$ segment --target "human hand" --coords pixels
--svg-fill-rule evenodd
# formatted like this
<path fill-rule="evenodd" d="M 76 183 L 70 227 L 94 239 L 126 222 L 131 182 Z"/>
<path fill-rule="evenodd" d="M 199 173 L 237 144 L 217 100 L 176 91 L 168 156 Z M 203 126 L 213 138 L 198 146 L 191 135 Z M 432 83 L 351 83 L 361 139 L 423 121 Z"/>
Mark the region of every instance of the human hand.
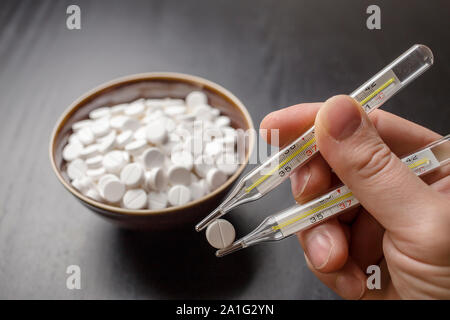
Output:
<path fill-rule="evenodd" d="M 376 110 L 368 116 L 353 99 L 347 96 L 336 96 L 323 103 L 302 104 L 276 111 L 266 116 L 261 123 L 261 129 L 268 129 L 267 139 L 270 143 L 270 129 L 279 129 L 279 141 L 282 146 L 292 141 L 308 129 L 315 122 L 317 143 L 321 154 L 302 167 L 295 170 L 291 176 L 292 193 L 297 202 L 301 203 L 323 193 L 336 183 L 335 175 L 350 188 L 362 206 L 325 222 L 313 228 L 298 234 L 309 268 L 320 280 L 342 297 L 348 299 L 404 299 L 450 298 L 450 165 L 444 167 L 420 179 L 396 157 L 406 155 L 440 138 L 438 134 L 418 125 L 384 111 Z M 369 265 L 379 265 L 382 279 L 380 290 L 368 290 L 366 286 L 366 270 Z"/>

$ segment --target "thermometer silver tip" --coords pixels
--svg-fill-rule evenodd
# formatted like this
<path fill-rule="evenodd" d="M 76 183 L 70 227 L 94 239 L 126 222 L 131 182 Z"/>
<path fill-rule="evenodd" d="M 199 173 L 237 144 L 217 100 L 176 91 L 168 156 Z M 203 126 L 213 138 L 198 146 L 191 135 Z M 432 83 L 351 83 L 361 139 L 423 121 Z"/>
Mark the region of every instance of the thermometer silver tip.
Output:
<path fill-rule="evenodd" d="M 231 245 L 230 246 L 216 251 L 216 256 L 218 257 L 222 257 L 229 254 L 237 251 L 242 249 L 244 247 L 242 241 L 238 241 L 236 242 L 235 242 Z"/>
<path fill-rule="evenodd" d="M 195 226 L 195 230 L 198 232 L 202 231 L 205 228 L 212 222 L 216 219 L 224 215 L 224 213 L 221 208 L 218 208 L 216 209 L 206 217 Z"/>

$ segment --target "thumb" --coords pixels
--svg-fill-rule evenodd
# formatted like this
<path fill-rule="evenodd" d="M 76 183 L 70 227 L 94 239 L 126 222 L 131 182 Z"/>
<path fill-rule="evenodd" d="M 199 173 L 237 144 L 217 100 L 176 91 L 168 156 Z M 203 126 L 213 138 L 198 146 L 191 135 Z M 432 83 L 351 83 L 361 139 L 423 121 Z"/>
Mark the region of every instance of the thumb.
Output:
<path fill-rule="evenodd" d="M 418 223 L 414 215 L 422 214 L 418 219 L 423 221 L 423 213 L 430 211 L 430 201 L 434 196 L 433 191 L 392 153 L 388 146 L 382 140 L 366 114 L 355 100 L 350 97 L 341 95 L 330 98 L 320 109 L 315 121 L 317 142 L 322 155 L 338 176 L 351 190 L 364 207 L 382 224 L 384 228 L 391 231 L 408 229 Z"/>

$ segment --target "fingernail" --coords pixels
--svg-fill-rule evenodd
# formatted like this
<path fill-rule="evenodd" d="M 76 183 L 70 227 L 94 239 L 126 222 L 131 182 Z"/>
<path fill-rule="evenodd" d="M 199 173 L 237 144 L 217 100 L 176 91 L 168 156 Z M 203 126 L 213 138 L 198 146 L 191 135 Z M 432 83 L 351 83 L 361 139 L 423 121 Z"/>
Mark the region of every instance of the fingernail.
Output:
<path fill-rule="evenodd" d="M 339 141 L 341 141 L 349 137 L 360 127 L 362 119 L 360 109 L 356 101 L 349 97 L 345 96 L 337 96 L 331 98 L 325 102 L 324 106 L 321 108 L 320 112 L 323 117 L 325 126 L 330 136 Z"/>
<path fill-rule="evenodd" d="M 343 274 L 337 276 L 335 285 L 337 293 L 344 299 L 360 299 L 364 292 L 364 288 L 363 284 L 361 280 L 355 276 L 351 274 Z"/>
<path fill-rule="evenodd" d="M 291 188 L 295 199 L 298 199 L 303 193 L 310 179 L 311 175 L 309 165 L 306 165 L 297 170 L 294 171 L 290 178 L 291 182 Z"/>
<path fill-rule="evenodd" d="M 331 255 L 333 245 L 332 244 L 331 240 L 327 234 L 315 231 L 312 231 L 306 235 L 305 242 L 306 246 L 305 248 L 305 252 L 309 260 L 315 269 L 319 270 L 326 266 Z"/>

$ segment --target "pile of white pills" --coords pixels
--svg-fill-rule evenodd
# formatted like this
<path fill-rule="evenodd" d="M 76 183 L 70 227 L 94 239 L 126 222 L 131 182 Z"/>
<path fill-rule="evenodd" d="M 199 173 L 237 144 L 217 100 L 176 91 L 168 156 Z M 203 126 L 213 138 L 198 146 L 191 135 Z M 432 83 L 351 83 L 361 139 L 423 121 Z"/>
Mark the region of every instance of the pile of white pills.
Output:
<path fill-rule="evenodd" d="M 204 93 L 199 91 L 193 91 L 187 95 L 185 99 L 140 99 L 129 103 L 97 108 L 89 113 L 89 119 L 78 121 L 72 125 L 73 132 L 63 150 L 63 158 L 67 163 L 66 172 L 73 186 L 83 194 L 97 201 L 133 210 L 146 209 L 158 210 L 172 206 L 179 206 L 198 199 L 221 186 L 238 169 L 238 157 L 236 151 L 237 131 L 230 126 L 230 118 L 220 114 L 219 110 L 210 106 Z"/>

